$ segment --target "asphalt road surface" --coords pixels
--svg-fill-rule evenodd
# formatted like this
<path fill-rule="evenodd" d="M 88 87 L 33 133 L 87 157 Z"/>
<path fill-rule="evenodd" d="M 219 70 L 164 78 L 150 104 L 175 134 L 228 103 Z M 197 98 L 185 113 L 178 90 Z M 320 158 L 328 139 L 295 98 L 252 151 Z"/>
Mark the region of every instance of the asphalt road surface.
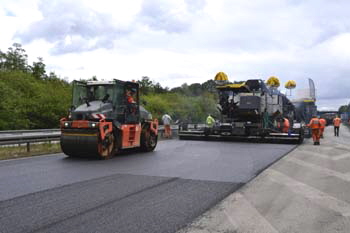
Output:
<path fill-rule="evenodd" d="M 61 154 L 5 161 L 0 162 L 0 232 L 85 232 L 159 232 L 163 233 L 176 231 L 187 224 L 254 177 L 266 167 L 293 149 L 295 145 L 242 143 L 238 142 L 213 142 L 167 140 L 160 142 L 153 153 L 136 153 L 122 155 L 106 161 L 68 158 Z"/>

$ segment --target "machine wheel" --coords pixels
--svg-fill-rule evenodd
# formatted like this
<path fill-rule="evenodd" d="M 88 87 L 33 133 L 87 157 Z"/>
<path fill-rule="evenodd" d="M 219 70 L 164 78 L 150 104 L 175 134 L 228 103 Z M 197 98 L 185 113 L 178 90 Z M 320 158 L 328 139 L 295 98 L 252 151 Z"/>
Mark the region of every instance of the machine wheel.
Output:
<path fill-rule="evenodd" d="M 148 152 L 153 151 L 155 148 L 157 144 L 157 142 L 158 136 L 153 133 L 148 126 L 143 129 L 141 135 L 141 148 L 140 146 L 141 151 Z"/>
<path fill-rule="evenodd" d="M 100 150 L 99 148 L 101 158 L 103 159 L 107 159 L 111 158 L 114 154 L 115 140 L 114 136 L 111 132 L 111 134 L 106 135 L 105 139 L 99 144 Z"/>

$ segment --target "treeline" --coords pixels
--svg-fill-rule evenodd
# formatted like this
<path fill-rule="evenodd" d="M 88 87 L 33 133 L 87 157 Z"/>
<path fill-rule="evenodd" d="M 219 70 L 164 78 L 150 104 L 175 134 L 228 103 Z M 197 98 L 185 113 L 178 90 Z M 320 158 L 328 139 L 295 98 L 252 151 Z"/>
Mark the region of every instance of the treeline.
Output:
<path fill-rule="evenodd" d="M 350 104 L 346 105 L 343 105 L 339 107 L 338 111 L 340 114 L 343 113 L 350 113 Z"/>
<path fill-rule="evenodd" d="M 72 87 L 70 83 L 61 79 L 53 72 L 47 73 L 45 64 L 41 57 L 35 62 L 28 64 L 28 56 L 20 44 L 16 43 L 5 52 L 0 50 L 0 130 L 30 129 L 45 128 L 57 128 L 61 117 L 66 116 L 71 103 L 71 95 Z M 146 102 L 146 109 L 150 111 L 154 117 L 160 119 L 164 113 L 170 114 L 174 120 L 196 123 L 204 122 L 208 113 L 216 114 L 216 97 L 215 84 L 213 80 L 209 80 L 201 84 L 195 83 L 190 85 L 184 84 L 182 86 L 170 89 L 152 81 L 149 77 L 145 76 L 137 81 L 140 86 L 140 90 L 141 102 Z M 92 79 L 97 80 L 94 75 Z"/>
<path fill-rule="evenodd" d="M 49 74 L 46 73 L 45 65 L 42 58 L 38 58 L 38 61 L 28 65 L 26 52 L 19 44 L 15 44 L 5 52 L 0 51 L 0 130 L 30 129 L 45 128 L 57 128 L 59 120 L 61 117 L 66 115 L 71 101 L 71 85 L 61 79 L 53 72 Z"/>
<path fill-rule="evenodd" d="M 209 113 L 213 114 L 215 117 L 216 111 L 217 96 L 215 88 L 215 83 L 213 80 L 209 80 L 201 84 L 199 83 L 195 83 L 190 85 L 184 84 L 182 86 L 171 89 L 162 87 L 159 83 L 153 83 L 148 76 L 144 76 L 141 80 L 137 81 L 140 86 L 141 99 L 146 102 L 146 108 L 159 120 L 164 113 L 168 113 L 176 121 L 192 123 L 203 123 Z"/>

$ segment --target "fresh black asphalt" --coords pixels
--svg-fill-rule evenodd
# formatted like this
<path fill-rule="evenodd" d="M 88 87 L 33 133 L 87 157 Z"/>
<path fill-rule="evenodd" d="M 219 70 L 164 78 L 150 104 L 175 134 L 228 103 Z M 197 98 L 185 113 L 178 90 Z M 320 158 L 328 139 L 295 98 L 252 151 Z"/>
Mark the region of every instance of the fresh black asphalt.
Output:
<path fill-rule="evenodd" d="M 255 176 L 260 171 L 294 148 L 294 145 L 242 143 L 236 142 L 209 142 L 168 140 L 160 142 L 154 153 L 128 153 L 106 161 L 67 158 L 62 154 L 4 161 L 0 162 L 0 232 L 134 232 L 174 232 L 190 222 L 199 215 Z"/>

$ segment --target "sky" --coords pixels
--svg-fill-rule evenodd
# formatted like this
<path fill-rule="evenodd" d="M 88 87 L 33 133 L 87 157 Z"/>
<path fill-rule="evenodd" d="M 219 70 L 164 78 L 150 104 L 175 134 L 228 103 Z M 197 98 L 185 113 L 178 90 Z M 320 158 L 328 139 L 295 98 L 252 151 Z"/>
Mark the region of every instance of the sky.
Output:
<path fill-rule="evenodd" d="M 20 43 L 28 55 L 30 64 L 41 56 L 49 71 L 54 71 L 57 75 L 70 81 L 95 76 L 100 80 L 120 79 L 125 80 L 139 80 L 143 76 L 148 76 L 154 81 L 171 88 L 182 84 L 201 83 L 213 78 L 218 71 L 226 72 L 231 82 L 257 78 L 265 80 L 272 76 L 277 76 L 283 85 L 287 80 L 295 80 L 298 86 L 292 92 L 295 97 L 300 89 L 308 88 L 308 77 L 315 81 L 318 109 L 323 110 L 337 110 L 339 106 L 350 103 L 350 19 L 349 15 L 350 1 L 346 0 L 209 0 L 73 0 L 0 0 L 0 50 L 4 52 L 14 43 Z"/>

